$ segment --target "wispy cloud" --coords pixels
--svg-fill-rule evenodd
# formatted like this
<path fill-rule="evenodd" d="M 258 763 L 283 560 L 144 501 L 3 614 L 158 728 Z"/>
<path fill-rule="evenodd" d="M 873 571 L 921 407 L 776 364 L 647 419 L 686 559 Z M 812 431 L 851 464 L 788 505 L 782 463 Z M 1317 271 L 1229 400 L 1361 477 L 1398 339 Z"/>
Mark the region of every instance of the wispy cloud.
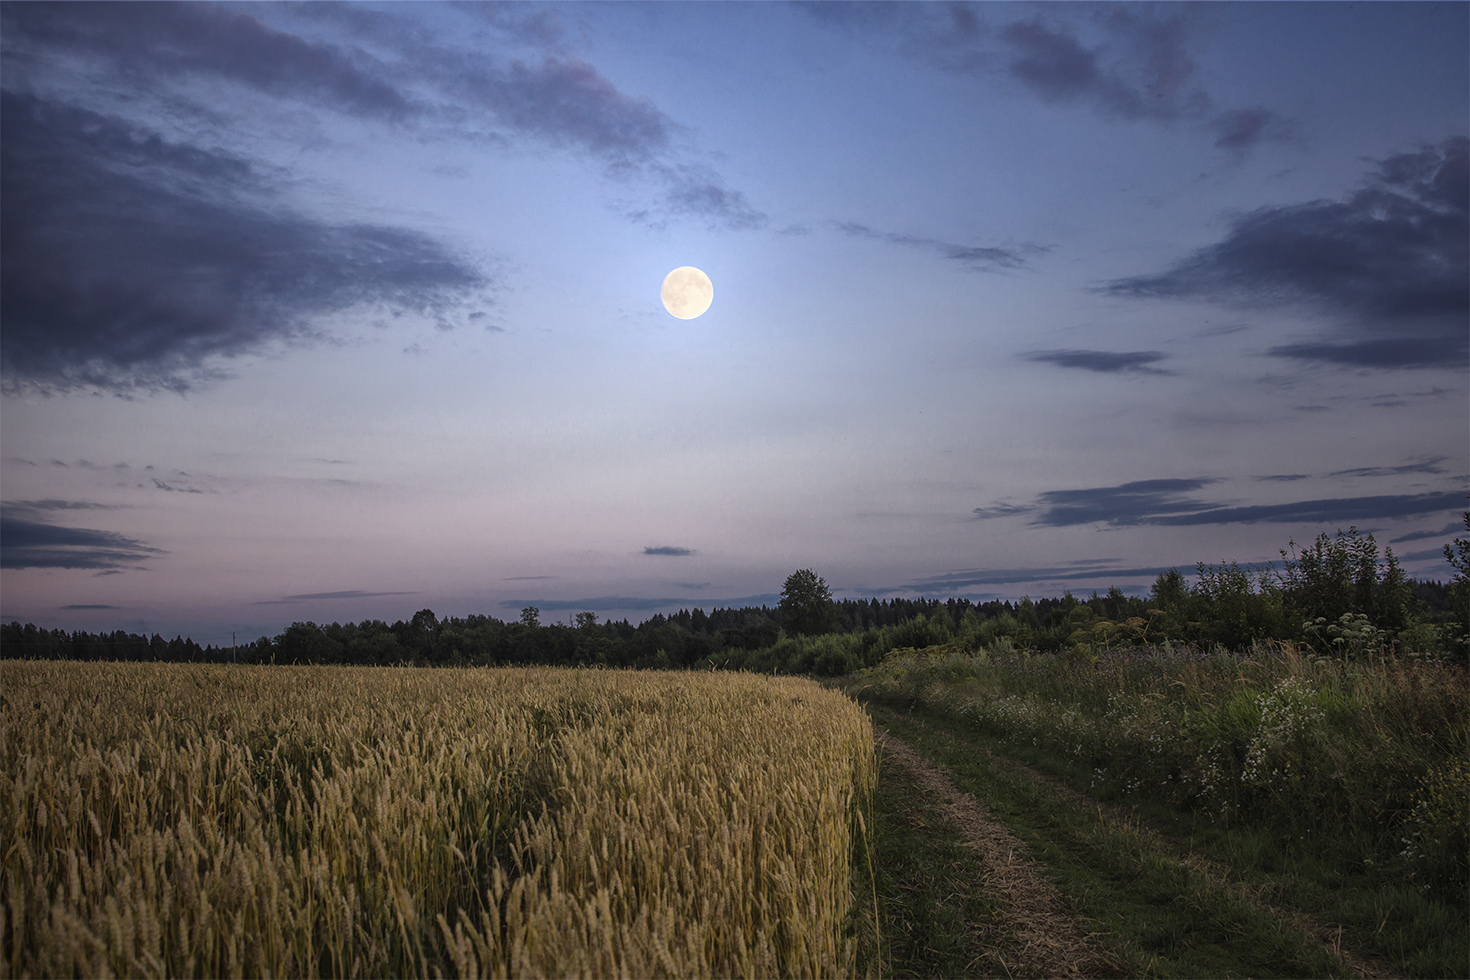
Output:
<path fill-rule="evenodd" d="M 1014 516 L 1032 513 L 1037 509 L 1034 505 L 1021 505 L 1004 502 L 999 502 L 988 506 L 975 508 L 972 513 L 975 519 L 981 520 Z"/>
<path fill-rule="evenodd" d="M 168 492 L 178 492 L 194 494 L 202 494 L 204 491 L 196 487 L 190 486 L 176 486 L 156 478 L 152 478 L 152 482 L 156 489 L 162 490 Z"/>
<path fill-rule="evenodd" d="M 635 612 L 681 607 L 718 608 L 738 608 L 744 606 L 774 605 L 781 597 L 775 593 L 716 599 L 709 598 L 671 597 L 652 598 L 611 595 L 570 600 L 550 599 L 513 599 L 501 601 L 500 606 L 507 609 L 519 609 L 532 605 L 543 611 L 598 611 L 611 610 Z"/>
<path fill-rule="evenodd" d="M 127 505 L 107 504 L 89 501 L 72 501 L 53 498 L 21 500 L 4 503 L 5 512 L 13 516 L 33 518 L 45 512 L 64 510 L 110 510 L 123 509 Z"/>
<path fill-rule="evenodd" d="M 1452 538 L 1463 531 L 1463 524 L 1459 522 L 1450 522 L 1438 531 L 1421 531 L 1413 532 L 1391 539 L 1389 544 L 1395 544 L 1428 539 L 1440 539 L 1447 540 Z"/>
<path fill-rule="evenodd" d="M 63 52 L 83 55 L 111 89 L 154 93 L 163 84 L 173 85 L 179 105 L 189 105 L 188 90 L 200 83 L 223 82 L 255 95 L 388 125 L 416 128 L 422 136 L 504 144 L 532 142 L 584 155 L 616 179 L 645 179 L 661 189 L 660 204 L 629 212 L 645 222 L 660 216 L 693 216 L 731 229 L 763 226 L 766 217 L 711 169 L 692 164 L 673 148 L 673 136 L 684 130 L 650 100 L 624 93 L 592 64 L 565 51 L 555 17 L 481 16 L 480 21 L 523 57 L 497 57 L 480 44 L 472 49 L 434 40 L 418 25 L 390 10 L 367 10 L 344 5 L 308 5 L 293 15 L 340 28 L 333 43 L 297 35 L 243 10 L 205 4 L 29 5 L 22 9 L 6 4 L 4 23 L 8 57 L 30 73 L 46 72 Z"/>
<path fill-rule="evenodd" d="M 1411 552 L 1398 556 L 1401 560 L 1406 561 L 1444 560 L 1444 555 L 1442 549 L 1437 548 Z M 1451 570 L 1447 567 L 1446 568 L 1447 575 Z"/>
<path fill-rule="evenodd" d="M 412 595 L 419 593 L 411 591 L 392 591 L 376 592 L 356 590 L 346 590 L 342 591 L 291 595 L 272 600 L 262 600 L 251 604 L 258 605 L 272 605 L 297 603 L 307 601 L 334 600 L 343 600 Z"/>
<path fill-rule="evenodd" d="M 1449 458 L 1446 456 L 1441 455 L 1397 466 L 1360 467 L 1332 472 L 1329 477 L 1370 477 L 1400 475 L 1420 473 L 1425 474 L 1441 474 L 1446 472 L 1441 464 Z"/>
<path fill-rule="evenodd" d="M 643 554 L 650 556 L 688 556 L 694 553 L 691 549 L 673 546 L 659 546 L 655 547 L 645 547 Z"/>
<path fill-rule="evenodd" d="M 1207 92 L 1190 48 L 1196 19 L 1191 12 L 1162 16 L 1159 9 L 1119 5 L 1046 5 L 1036 8 L 986 4 L 811 4 L 804 7 L 819 19 L 889 45 L 895 38 L 906 53 L 954 73 L 986 79 L 1008 78 L 1045 103 L 1086 107 L 1104 118 L 1151 121 L 1162 124 L 1191 123 L 1212 137 L 1215 146 L 1237 155 L 1262 142 L 1286 140 L 1292 136 L 1291 122 L 1265 106 L 1223 107 Z"/>
<path fill-rule="evenodd" d="M 66 50 L 104 61 L 120 74 L 134 77 L 219 78 L 280 97 L 302 98 L 333 105 L 346 112 L 399 119 L 417 111 L 413 101 L 384 80 L 384 67 L 358 53 L 355 58 L 333 45 L 312 42 L 272 28 L 247 13 L 207 4 L 115 4 L 6 6 L 4 23 L 12 56 L 44 58 L 49 51 Z"/>
<path fill-rule="evenodd" d="M 1268 352 L 1275 357 L 1361 367 L 1441 367 L 1463 365 L 1467 352 L 1466 324 L 1470 303 L 1470 140 L 1459 137 L 1383 160 L 1359 190 L 1346 199 L 1257 209 L 1235 220 L 1225 239 L 1192 254 L 1161 274 L 1115 280 L 1101 287 L 1108 294 L 1140 298 L 1192 298 L 1237 305 L 1303 304 L 1329 315 L 1329 336 L 1274 347 Z"/>
<path fill-rule="evenodd" d="M 1131 373 L 1161 375 L 1171 375 L 1175 372 L 1152 366 L 1158 362 L 1166 359 L 1166 355 L 1157 351 L 1136 351 L 1114 352 L 1076 349 L 1034 351 L 1023 354 L 1022 358 L 1029 361 L 1052 364 L 1057 366 L 1081 369 L 1101 373 Z"/>
<path fill-rule="evenodd" d="M 875 590 L 877 594 L 909 591 L 931 594 L 952 594 L 957 590 L 979 586 L 1039 582 L 1041 583 L 1154 577 L 1169 570 L 1170 566 L 1129 567 L 1108 563 L 1097 563 L 1083 569 L 1072 565 L 1000 569 L 978 569 L 953 572 L 918 581 L 903 587 Z"/>
<path fill-rule="evenodd" d="M 1231 151 L 1242 152 L 1265 140 L 1284 141 L 1291 136 L 1293 128 L 1284 118 L 1269 110 L 1258 108 L 1228 110 L 1218 114 L 1209 122 L 1209 127 L 1217 136 L 1215 146 Z"/>
<path fill-rule="evenodd" d="M 1009 247 L 962 245 L 925 237 L 882 231 L 854 222 L 833 222 L 835 228 L 851 237 L 875 240 L 926 250 L 958 263 L 974 271 L 989 271 L 997 269 L 1013 269 L 1025 267 L 1027 257 L 1043 254 L 1050 249 L 1041 246 L 1027 245 Z"/>

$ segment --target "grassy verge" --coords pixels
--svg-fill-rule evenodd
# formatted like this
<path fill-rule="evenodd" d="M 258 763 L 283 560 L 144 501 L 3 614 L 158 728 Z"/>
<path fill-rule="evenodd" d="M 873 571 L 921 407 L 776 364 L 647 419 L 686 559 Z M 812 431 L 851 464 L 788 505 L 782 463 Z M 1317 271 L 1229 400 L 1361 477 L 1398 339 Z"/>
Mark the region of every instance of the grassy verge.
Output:
<path fill-rule="evenodd" d="M 1078 791 L 1090 790 L 1088 773 L 1073 761 L 1034 747 L 1018 747 L 967 727 L 962 719 L 869 699 L 873 719 L 947 769 L 956 785 L 983 802 L 1052 869 L 1060 888 L 1084 915 L 1104 926 L 1103 943 L 1139 975 L 1343 976 L 1349 966 L 1416 977 L 1462 977 L 1470 960 L 1470 932 L 1462 907 L 1439 899 L 1391 869 L 1341 863 L 1340 849 L 1332 840 L 1313 840 L 1309 834 L 1286 839 L 1275 829 L 1238 823 L 1222 827 L 1202 814 L 1179 811 L 1159 803 L 1123 807 L 1082 800 Z M 1050 785 L 1016 757 L 1072 784 L 1070 791 Z M 1331 952 L 1346 939 L 1348 964 Z"/>
<path fill-rule="evenodd" d="M 1277 909 L 1261 902 L 1248 884 L 1214 875 L 1200 862 L 1180 858 L 1178 849 L 1160 846 L 1157 834 L 1101 809 L 1086 810 L 1068 796 L 1016 767 L 997 762 L 968 734 L 936 726 L 881 705 L 870 705 L 875 720 L 947 770 L 956 786 L 980 800 L 1029 847 L 1079 914 L 1101 928 L 1100 941 L 1130 975 L 1163 977 L 1236 976 L 1349 976 L 1352 972 L 1331 952 L 1285 921 Z M 892 924 L 887 935 L 896 975 L 942 975 L 924 957 L 906 963 L 900 954 L 902 915 L 890 913 Z M 921 907 L 914 903 L 906 910 L 915 919 Z M 880 802 L 890 798 L 880 789 Z"/>
<path fill-rule="evenodd" d="M 974 744 L 1044 770 L 1098 801 L 1116 801 L 1191 854 L 1229 869 L 1226 876 L 1272 907 L 1296 910 L 1339 928 L 1361 955 L 1411 976 L 1465 976 L 1470 957 L 1466 877 L 1470 823 L 1470 675 L 1459 667 L 1391 660 L 1324 660 L 1278 645 L 1234 653 L 1161 648 L 1111 651 L 1090 658 L 979 651 L 972 654 L 940 649 L 899 653 L 847 683 L 857 696 L 919 716 Z"/>

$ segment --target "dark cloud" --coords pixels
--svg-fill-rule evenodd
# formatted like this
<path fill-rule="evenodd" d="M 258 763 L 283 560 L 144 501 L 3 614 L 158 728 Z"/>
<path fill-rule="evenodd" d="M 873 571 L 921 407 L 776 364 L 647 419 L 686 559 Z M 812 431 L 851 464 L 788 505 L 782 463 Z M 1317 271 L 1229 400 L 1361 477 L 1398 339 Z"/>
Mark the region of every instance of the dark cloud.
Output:
<path fill-rule="evenodd" d="M 1330 477 L 1366 477 L 1400 475 L 1417 473 L 1430 474 L 1441 474 L 1446 471 L 1441 464 L 1449 458 L 1441 455 L 1398 466 L 1363 467 L 1336 471 L 1329 474 Z"/>
<path fill-rule="evenodd" d="M 1398 518 L 1453 511 L 1465 507 L 1465 493 L 1453 492 L 1326 498 L 1268 505 L 1224 506 L 1220 502 L 1197 500 L 1190 495 L 1218 480 L 1201 478 L 1136 481 L 1116 486 L 1042 492 L 1031 509 L 1035 514 L 1032 526 L 1065 527 L 1096 523 L 1114 526 L 1189 526 L 1249 523 L 1287 523 L 1356 524 L 1369 520 Z M 975 510 L 976 516 L 988 516 L 983 508 Z"/>
<path fill-rule="evenodd" d="M 60 607 L 61 609 L 70 610 L 109 610 L 121 608 L 113 605 L 105 604 L 68 604 Z"/>
<path fill-rule="evenodd" d="M 849 222 L 833 222 L 836 228 L 851 237 L 871 239 L 928 250 L 961 264 L 972 270 L 983 271 L 1006 268 L 1023 268 L 1026 264 L 1026 257 L 1050 251 L 1046 247 L 1030 245 L 1008 248 L 954 244 L 935 239 L 877 230 L 861 224 Z"/>
<path fill-rule="evenodd" d="M 657 547 L 645 547 L 643 554 L 651 556 L 685 556 L 692 555 L 693 551 L 687 548 L 672 546 L 659 546 Z"/>
<path fill-rule="evenodd" d="M 1166 355 L 1157 351 L 1111 352 L 1073 349 L 1029 352 L 1021 356 L 1026 360 L 1103 373 L 1141 373 L 1159 375 L 1170 375 L 1175 372 L 1153 367 L 1155 363 L 1166 359 Z"/>
<path fill-rule="evenodd" d="M 1300 480 L 1310 478 L 1305 474 L 1275 474 L 1255 477 L 1256 480 L 1266 482 L 1294 482 Z"/>
<path fill-rule="evenodd" d="M 1217 481 L 1212 479 L 1160 479 L 1130 482 L 1119 486 L 1073 490 L 1046 491 L 1038 495 L 1038 516 L 1031 522 L 1036 525 L 1061 527 L 1105 521 L 1114 525 L 1152 523 L 1160 516 L 1184 514 L 1207 509 L 1212 505 L 1189 499 L 1185 495 Z"/>
<path fill-rule="evenodd" d="M 1440 335 L 1351 342 L 1332 342 L 1328 341 L 1280 345 L 1270 348 L 1268 353 L 1273 356 L 1304 361 L 1325 363 L 1351 367 L 1378 368 L 1402 368 L 1454 366 L 1465 359 L 1466 339 L 1447 332 Z M 1382 403 L 1393 406 L 1397 402 Z"/>
<path fill-rule="evenodd" d="M 1036 20 L 1011 22 L 998 33 L 1008 53 L 1007 69 L 1011 75 L 1046 101 L 1090 103 L 1106 114 L 1127 118 L 1173 119 L 1203 114 L 1210 105 L 1208 97 L 1194 83 L 1196 67 L 1186 48 L 1186 26 L 1184 17 L 1157 19 L 1117 8 L 1099 21 L 1108 38 L 1102 45 L 1086 46 L 1069 27 Z"/>
<path fill-rule="evenodd" d="M 246 161 L 210 150 L 170 143 L 150 132 L 89 111 L 6 91 L 0 104 L 4 130 L 0 176 L 0 311 L 5 327 L 0 343 L 8 376 L 45 388 L 187 388 L 210 373 L 205 362 L 312 336 L 312 318 L 365 303 L 444 319 L 463 297 L 488 285 L 484 276 L 441 244 L 415 231 L 375 225 L 331 225 L 277 206 Z"/>
<path fill-rule="evenodd" d="M 1433 492 L 1414 495 L 1385 495 L 1320 499 L 1281 504 L 1208 509 L 1190 514 L 1165 514 L 1134 522 L 1168 526 L 1245 523 L 1288 523 L 1353 524 L 1372 519 L 1390 519 L 1453 511 L 1466 505 L 1465 493 Z"/>
<path fill-rule="evenodd" d="M 20 516 L 12 516 L 12 508 L 8 505 L 0 514 L 0 567 L 16 569 L 23 568 L 119 569 L 138 567 L 148 559 L 166 553 L 161 549 L 149 546 L 138 540 L 115 532 L 91 529 L 67 527 L 30 520 L 23 510 Z"/>
<path fill-rule="evenodd" d="M 1126 119 L 1199 120 L 1216 135 L 1215 146 L 1240 154 L 1264 140 L 1288 139 L 1292 126 L 1276 113 L 1262 107 L 1220 110 L 1197 80 L 1197 67 L 1188 50 L 1188 16 L 1160 17 L 1129 7 L 1111 6 L 1097 19 L 1105 40 L 1089 47 L 1071 28 L 1038 20 L 1012 22 L 998 32 L 1008 52 L 1008 73 L 1044 100 L 1059 103 L 1073 102 L 1090 105 L 1105 115 Z"/>
<path fill-rule="evenodd" d="M 1067 527 L 1096 523 L 1112 526 L 1189 526 L 1249 523 L 1284 523 L 1359 524 L 1369 520 L 1392 519 L 1464 509 L 1466 498 L 1462 491 L 1315 499 L 1281 504 L 1234 506 L 1195 498 L 1194 493 L 1219 480 L 1205 478 L 1136 481 L 1115 486 L 1049 491 L 1038 494 L 1034 504 L 1027 506 L 1005 504 L 974 509 L 976 519 L 1033 513 L 1032 526 Z M 1426 463 L 1413 464 L 1409 471 L 1416 471 Z"/>
<path fill-rule="evenodd" d="M 1272 356 L 1342 365 L 1369 367 L 1463 366 L 1470 346 L 1466 324 L 1470 314 L 1470 140 L 1461 137 L 1384 160 L 1356 193 L 1345 199 L 1257 209 L 1235 220 L 1226 238 L 1191 255 L 1160 275 L 1115 280 L 1102 287 L 1109 294 L 1139 298 L 1191 298 L 1238 305 L 1302 304 L 1327 314 L 1336 335 L 1270 348 Z"/>
<path fill-rule="evenodd" d="M 1107 101 L 1113 101 L 1127 92 L 1123 87 L 1105 83 L 1095 55 L 1069 35 L 1049 29 L 1037 21 L 1011 23 L 1000 33 L 1015 55 L 1009 66 L 1011 73 L 1044 99 L 1062 101 L 1095 94 Z"/>

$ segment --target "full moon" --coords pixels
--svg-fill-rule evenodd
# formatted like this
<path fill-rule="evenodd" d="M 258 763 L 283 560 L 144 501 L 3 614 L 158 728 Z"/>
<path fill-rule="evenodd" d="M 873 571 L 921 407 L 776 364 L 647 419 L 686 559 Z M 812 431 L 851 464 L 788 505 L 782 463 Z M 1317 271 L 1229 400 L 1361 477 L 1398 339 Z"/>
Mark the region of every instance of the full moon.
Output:
<path fill-rule="evenodd" d="M 708 276 L 697 267 L 684 266 L 675 269 L 666 276 L 662 284 L 661 295 L 663 304 L 670 314 L 681 319 L 694 319 L 709 310 L 713 297 L 713 285 Z"/>

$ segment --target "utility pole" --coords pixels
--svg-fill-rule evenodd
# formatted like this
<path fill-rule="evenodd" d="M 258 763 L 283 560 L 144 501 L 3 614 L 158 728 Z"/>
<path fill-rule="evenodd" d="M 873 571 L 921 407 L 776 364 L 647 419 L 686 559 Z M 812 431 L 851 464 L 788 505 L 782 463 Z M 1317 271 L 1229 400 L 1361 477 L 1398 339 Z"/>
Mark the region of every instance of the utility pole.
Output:
<path fill-rule="evenodd" d="M 236 646 L 236 635 L 234 631 L 232 631 L 232 664 L 237 663 Z"/>

